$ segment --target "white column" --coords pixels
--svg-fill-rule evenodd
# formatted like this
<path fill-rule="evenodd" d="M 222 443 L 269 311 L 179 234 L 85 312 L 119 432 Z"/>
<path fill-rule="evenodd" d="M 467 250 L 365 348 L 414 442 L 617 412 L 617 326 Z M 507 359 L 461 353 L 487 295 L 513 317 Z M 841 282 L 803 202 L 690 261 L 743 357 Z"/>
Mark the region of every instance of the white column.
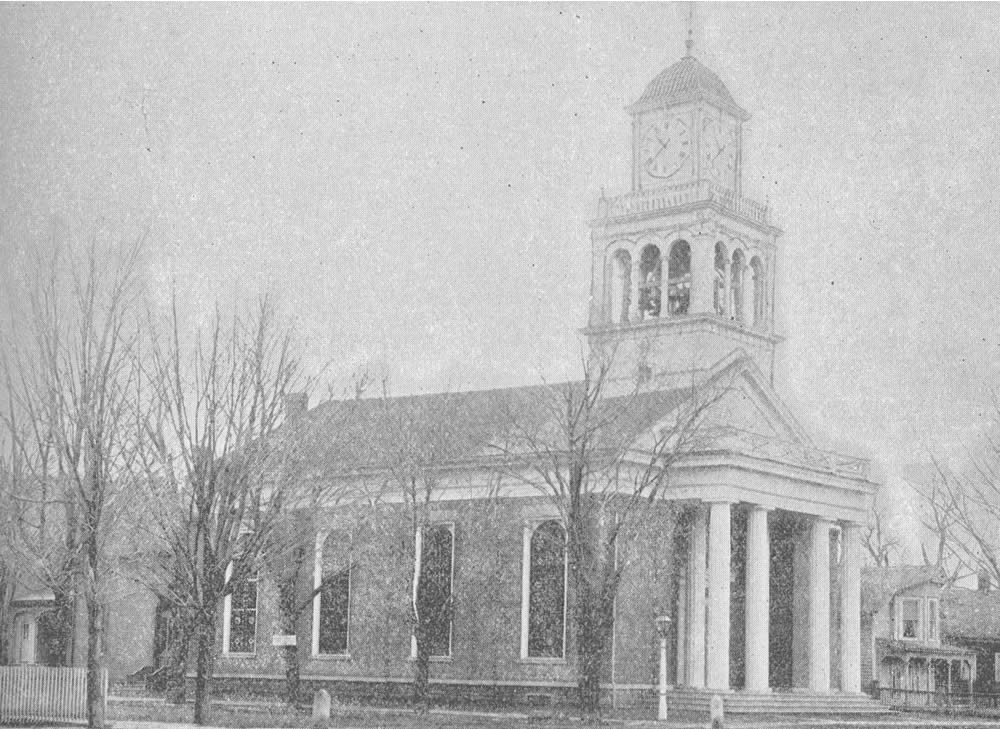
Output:
<path fill-rule="evenodd" d="M 687 623 L 688 583 L 687 572 L 685 568 L 680 575 L 678 588 L 679 596 L 677 607 L 677 613 L 676 636 L 677 634 L 675 657 L 676 664 L 675 673 L 675 685 L 687 685 L 686 671 L 687 667 Z"/>
<path fill-rule="evenodd" d="M 747 514 L 745 605 L 745 690 L 753 692 L 766 692 L 769 688 L 769 581 L 770 549 L 768 529 L 768 512 L 766 508 L 754 505 Z"/>
<path fill-rule="evenodd" d="M 714 502 L 710 504 L 709 527 L 709 544 L 706 654 L 706 687 L 715 690 L 729 690 L 730 606 L 731 542 L 731 504 L 727 502 Z"/>
<path fill-rule="evenodd" d="M 830 551 L 829 547 L 831 523 L 827 520 L 817 517 L 811 524 L 810 547 L 809 651 L 810 673 L 810 690 L 817 692 L 830 692 L 830 647 L 829 643 L 830 573 L 829 565 Z"/>
<path fill-rule="evenodd" d="M 858 524 L 851 522 L 846 522 L 841 525 L 842 552 L 841 560 L 841 692 L 857 694 L 861 692 L 860 677 L 860 541 Z"/>
<path fill-rule="evenodd" d="M 636 251 L 633 257 L 630 284 L 629 319 L 633 322 L 639 321 L 641 317 L 639 309 L 639 295 L 640 275 L 641 255 L 641 251 Z"/>
<path fill-rule="evenodd" d="M 691 241 L 692 267 L 692 281 L 690 313 L 712 313 L 714 309 L 713 295 L 714 291 L 714 241 L 706 235 L 694 237 Z"/>
<path fill-rule="evenodd" d="M 689 557 L 688 575 L 687 648 L 687 666 L 686 675 L 687 685 L 696 688 L 703 688 L 705 684 L 705 655 L 706 571 L 708 515 L 705 505 L 698 505 L 690 536 L 688 553 Z"/>

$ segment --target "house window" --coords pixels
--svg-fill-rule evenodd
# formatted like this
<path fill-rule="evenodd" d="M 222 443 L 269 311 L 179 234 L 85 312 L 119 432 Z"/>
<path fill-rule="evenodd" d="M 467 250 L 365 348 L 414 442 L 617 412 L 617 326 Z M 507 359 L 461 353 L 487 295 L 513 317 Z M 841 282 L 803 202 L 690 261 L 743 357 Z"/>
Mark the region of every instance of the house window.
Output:
<path fill-rule="evenodd" d="M 417 546 L 421 554 L 417 598 L 417 609 L 424 625 L 424 638 L 427 642 L 429 655 L 433 657 L 446 657 L 451 655 L 452 629 L 452 590 L 454 551 L 454 539 L 453 524 L 425 527 L 420 533 Z"/>
<path fill-rule="evenodd" d="M 920 600 L 913 598 L 905 598 L 901 600 L 899 637 L 903 639 L 911 639 L 915 640 L 920 638 Z"/>
<path fill-rule="evenodd" d="M 927 641 L 939 641 L 939 621 L 938 600 L 934 599 L 929 599 L 927 603 L 928 610 L 927 637 Z"/>
<path fill-rule="evenodd" d="M 229 626 L 227 652 L 232 653 L 255 653 L 255 643 L 257 608 L 258 574 L 254 572 L 234 582 L 229 598 Z"/>
<path fill-rule="evenodd" d="M 562 658 L 564 654 L 566 588 L 566 532 L 558 521 L 550 520 L 539 525 L 530 536 L 528 560 L 527 639 L 522 652 L 529 658 Z"/>
<path fill-rule="evenodd" d="M 322 543 L 320 554 L 316 555 L 321 566 L 317 573 L 319 593 L 315 596 L 314 615 L 317 633 L 314 644 L 314 653 L 321 655 L 344 655 L 348 653 L 348 639 L 350 608 L 351 570 L 350 535 L 335 531 L 328 534 Z"/>

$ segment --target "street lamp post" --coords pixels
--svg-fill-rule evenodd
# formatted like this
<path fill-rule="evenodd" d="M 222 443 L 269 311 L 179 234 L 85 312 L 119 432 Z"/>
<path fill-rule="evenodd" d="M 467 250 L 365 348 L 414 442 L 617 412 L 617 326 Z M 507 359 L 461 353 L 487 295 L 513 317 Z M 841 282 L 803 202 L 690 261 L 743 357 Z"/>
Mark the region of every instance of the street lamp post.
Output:
<path fill-rule="evenodd" d="M 667 640 L 669 628 L 671 621 L 670 617 L 665 614 L 660 614 L 655 619 L 656 628 L 659 636 L 660 642 L 659 675 L 659 693 L 658 716 L 658 721 L 666 721 L 667 717 Z"/>

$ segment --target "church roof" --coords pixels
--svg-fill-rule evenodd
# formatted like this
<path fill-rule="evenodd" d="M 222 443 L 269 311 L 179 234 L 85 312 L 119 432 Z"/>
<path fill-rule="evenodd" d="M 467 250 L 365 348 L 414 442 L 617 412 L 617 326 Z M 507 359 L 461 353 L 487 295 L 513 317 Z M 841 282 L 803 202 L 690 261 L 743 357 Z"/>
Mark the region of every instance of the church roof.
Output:
<path fill-rule="evenodd" d="M 664 70 L 649 83 L 639 100 L 631 107 L 635 111 L 704 99 L 715 103 L 744 120 L 750 116 L 735 101 L 720 77 L 691 55 L 687 55 Z"/>
<path fill-rule="evenodd" d="M 559 407 L 564 393 L 582 394 L 583 382 L 569 382 L 560 384 L 400 397 L 375 397 L 350 400 L 334 400 L 318 405 L 292 424 L 295 432 L 304 434 L 315 447 L 308 450 L 309 470 L 317 474 L 347 473 L 391 468 L 404 462 L 430 467 L 453 466 L 484 457 L 502 455 L 505 442 L 511 443 L 513 427 L 519 432 L 541 433 L 556 420 L 554 409 Z M 603 446 L 614 447 L 633 440 L 692 395 L 690 387 L 634 394 L 628 398 L 608 398 L 601 407 L 606 412 L 617 407 L 611 426 L 600 431 Z"/>

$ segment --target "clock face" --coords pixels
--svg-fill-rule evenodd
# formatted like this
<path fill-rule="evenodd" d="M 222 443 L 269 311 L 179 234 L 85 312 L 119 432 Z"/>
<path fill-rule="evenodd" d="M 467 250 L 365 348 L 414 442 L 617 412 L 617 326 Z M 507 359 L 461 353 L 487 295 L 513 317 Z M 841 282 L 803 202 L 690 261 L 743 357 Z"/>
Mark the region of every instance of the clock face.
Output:
<path fill-rule="evenodd" d="M 734 179 L 736 164 L 736 137 L 735 130 L 729 125 L 720 120 L 708 118 L 704 120 L 702 139 L 703 143 L 702 156 L 702 162 L 703 174 L 716 182 L 731 185 Z"/>
<path fill-rule="evenodd" d="M 675 179 L 691 172 L 692 164 L 692 147 L 690 130 L 688 126 L 681 118 L 668 116 L 652 121 L 647 128 L 644 136 L 641 150 L 643 167 L 649 177 L 662 180 Z"/>

